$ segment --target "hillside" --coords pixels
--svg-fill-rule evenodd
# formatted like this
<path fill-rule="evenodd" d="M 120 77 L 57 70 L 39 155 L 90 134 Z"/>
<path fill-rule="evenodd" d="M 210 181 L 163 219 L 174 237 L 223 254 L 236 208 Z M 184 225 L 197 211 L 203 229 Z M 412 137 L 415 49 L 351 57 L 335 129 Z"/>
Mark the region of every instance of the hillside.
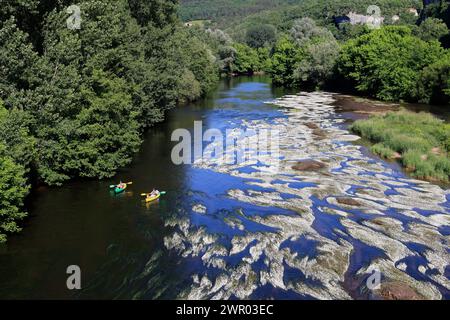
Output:
<path fill-rule="evenodd" d="M 181 0 L 180 3 L 179 15 L 183 21 L 202 20 L 214 20 L 221 23 L 226 23 L 227 20 L 232 19 L 241 18 L 267 10 L 271 10 L 289 4 L 295 4 L 303 1 L 301 0 Z"/>
<path fill-rule="evenodd" d="M 236 30 L 244 28 L 249 25 L 257 23 L 270 23 L 282 29 L 289 28 L 293 20 L 307 16 L 316 19 L 324 21 L 324 23 L 331 23 L 334 16 L 339 16 L 353 11 L 362 14 L 367 14 L 368 7 L 372 5 L 376 5 L 380 7 L 382 16 L 390 18 L 395 15 L 399 15 L 403 19 L 408 20 L 408 11 L 413 8 L 419 10 L 423 8 L 422 0 L 333 0 L 319 0 L 315 1 L 295 0 L 234 0 L 230 1 L 222 0 L 182 0 L 180 6 L 179 13 L 181 18 L 186 21 L 190 20 L 207 19 L 213 20 L 218 27 Z"/>

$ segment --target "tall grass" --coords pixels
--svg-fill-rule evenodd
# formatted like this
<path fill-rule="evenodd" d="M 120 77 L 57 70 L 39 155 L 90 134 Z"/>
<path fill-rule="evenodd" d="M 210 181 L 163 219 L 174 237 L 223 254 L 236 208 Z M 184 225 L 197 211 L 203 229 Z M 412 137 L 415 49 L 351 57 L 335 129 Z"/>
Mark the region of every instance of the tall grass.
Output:
<path fill-rule="evenodd" d="M 449 181 L 450 173 L 450 161 L 449 157 L 450 147 L 450 125 L 445 123 L 427 112 L 416 113 L 403 110 L 396 112 L 391 112 L 382 116 L 375 116 L 365 120 L 356 121 L 350 128 L 352 131 L 373 142 L 372 152 L 386 158 L 391 158 L 397 153 L 401 155 L 401 163 L 411 171 L 413 175 L 419 178 L 430 179 L 436 179 L 444 181 Z"/>

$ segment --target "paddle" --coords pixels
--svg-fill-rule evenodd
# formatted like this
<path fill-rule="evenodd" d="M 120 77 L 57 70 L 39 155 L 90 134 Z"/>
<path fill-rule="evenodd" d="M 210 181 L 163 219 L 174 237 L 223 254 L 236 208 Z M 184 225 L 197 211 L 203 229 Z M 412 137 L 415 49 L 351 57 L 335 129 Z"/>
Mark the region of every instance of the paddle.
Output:
<path fill-rule="evenodd" d="M 110 185 L 110 189 L 116 188 L 118 185 Z M 129 182 L 124 184 L 129 185 L 133 184 L 133 182 Z"/>
<path fill-rule="evenodd" d="M 151 193 L 142 193 L 141 196 L 147 196 L 151 195 Z M 161 190 L 160 195 L 165 195 L 166 193 L 166 191 L 162 191 Z"/>

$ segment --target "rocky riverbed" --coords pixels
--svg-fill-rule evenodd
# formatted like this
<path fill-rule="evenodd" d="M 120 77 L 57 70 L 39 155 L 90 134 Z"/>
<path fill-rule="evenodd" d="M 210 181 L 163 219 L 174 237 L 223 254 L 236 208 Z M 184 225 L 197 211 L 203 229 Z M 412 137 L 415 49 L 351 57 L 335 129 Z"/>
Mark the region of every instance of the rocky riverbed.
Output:
<path fill-rule="evenodd" d="M 380 160 L 355 143 L 360 138 L 348 132 L 343 125 L 345 119 L 336 112 L 335 97 L 332 93 L 301 93 L 265 103 L 280 111 L 277 117 L 229 120 L 229 126 L 244 129 L 277 129 L 280 136 L 279 151 L 260 156 L 257 161 L 224 165 L 218 165 L 213 159 L 195 164 L 193 169 L 225 175 L 241 183 L 226 185 L 215 194 L 198 196 L 191 207 L 166 221 L 166 225 L 174 228 L 174 232 L 163 240 L 167 248 L 202 264 L 204 269 L 193 275 L 191 285 L 180 294 L 180 298 L 197 299 L 261 298 L 282 298 L 284 292 L 290 297 L 324 299 L 436 299 L 449 298 L 450 282 L 450 246 L 450 192 L 436 185 L 412 179 L 404 175 L 396 166 Z M 366 279 L 375 272 L 381 273 L 381 285 L 372 290 L 366 287 Z M 231 202 L 223 211 L 212 204 L 211 196 L 218 196 Z M 190 214 L 205 220 L 212 219 L 223 227 L 211 228 L 210 223 L 198 223 Z M 249 153 L 255 152 L 252 141 L 248 141 Z"/>

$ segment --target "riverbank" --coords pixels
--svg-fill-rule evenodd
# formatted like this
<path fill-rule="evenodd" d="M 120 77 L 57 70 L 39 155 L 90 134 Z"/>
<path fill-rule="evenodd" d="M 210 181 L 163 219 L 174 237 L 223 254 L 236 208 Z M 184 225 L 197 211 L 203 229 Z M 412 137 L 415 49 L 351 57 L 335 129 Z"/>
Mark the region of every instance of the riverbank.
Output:
<path fill-rule="evenodd" d="M 360 120 L 354 123 L 349 129 L 374 143 L 370 150 L 379 156 L 392 160 L 399 160 L 406 169 L 412 176 L 429 181 L 442 182 L 448 182 L 450 174 L 450 160 L 448 156 L 450 149 L 450 126 L 428 113 L 414 113 L 403 109 L 395 112 L 390 112 L 384 115 L 373 116 L 366 120 Z"/>

